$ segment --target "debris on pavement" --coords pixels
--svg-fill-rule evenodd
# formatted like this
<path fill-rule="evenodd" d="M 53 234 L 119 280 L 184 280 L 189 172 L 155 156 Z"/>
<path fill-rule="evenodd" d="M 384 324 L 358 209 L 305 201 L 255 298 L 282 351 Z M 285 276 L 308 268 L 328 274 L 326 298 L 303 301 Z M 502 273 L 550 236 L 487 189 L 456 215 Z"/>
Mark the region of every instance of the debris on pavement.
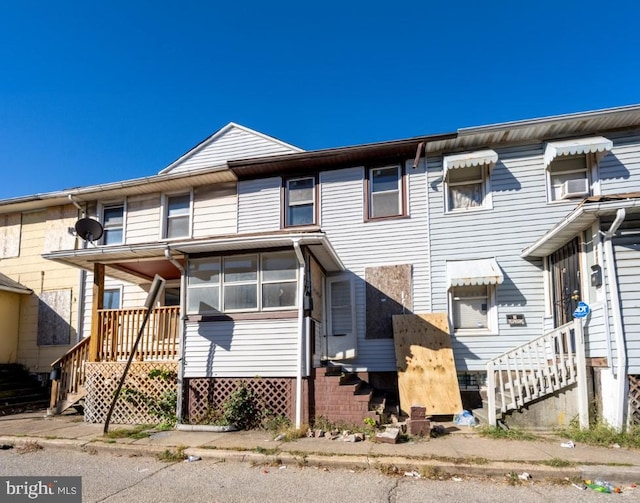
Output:
<path fill-rule="evenodd" d="M 415 471 L 410 471 L 408 472 L 404 472 L 404 476 L 406 477 L 417 478 L 421 478 L 421 476 L 419 472 Z"/>
<path fill-rule="evenodd" d="M 518 479 L 520 480 L 524 480 L 525 481 L 531 479 L 531 475 L 529 473 L 525 472 L 522 472 L 524 473 L 518 475 Z"/>
<path fill-rule="evenodd" d="M 567 441 L 569 442 L 560 443 L 561 447 L 566 448 L 575 448 L 575 444 L 571 441 Z"/>
<path fill-rule="evenodd" d="M 377 442 L 386 443 L 396 444 L 398 441 L 400 433 L 400 429 L 393 427 L 387 427 L 386 431 L 382 432 L 376 434 L 375 438 Z"/>
<path fill-rule="evenodd" d="M 185 461 L 188 462 L 192 462 L 199 461 L 203 458 L 199 457 L 201 456 L 189 455 Z"/>

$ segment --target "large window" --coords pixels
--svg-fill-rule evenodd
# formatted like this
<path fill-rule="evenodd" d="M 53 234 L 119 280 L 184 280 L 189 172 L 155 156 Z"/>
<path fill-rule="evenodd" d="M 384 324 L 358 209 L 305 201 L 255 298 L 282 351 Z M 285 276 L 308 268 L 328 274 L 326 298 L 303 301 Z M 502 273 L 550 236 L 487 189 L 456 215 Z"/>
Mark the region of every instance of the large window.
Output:
<path fill-rule="evenodd" d="M 487 185 L 488 175 L 488 167 L 479 165 L 477 166 L 460 169 L 455 169 L 448 171 L 446 181 L 447 211 L 465 210 L 488 207 L 490 202 L 487 196 L 489 192 Z"/>
<path fill-rule="evenodd" d="M 315 224 L 315 177 L 305 177 L 292 179 L 286 181 L 285 192 L 286 207 L 285 226 L 294 226 L 311 225 Z"/>
<path fill-rule="evenodd" d="M 107 204 L 103 206 L 102 217 L 102 221 L 104 230 L 102 240 L 102 244 L 107 245 L 122 244 L 124 241 L 124 203 L 116 203 L 114 204 Z"/>
<path fill-rule="evenodd" d="M 381 167 L 370 168 L 368 172 L 368 218 L 371 219 L 403 215 L 403 191 L 402 168 L 398 165 Z"/>
<path fill-rule="evenodd" d="M 452 287 L 451 292 L 452 320 L 455 332 L 490 332 L 495 330 L 495 325 L 497 321 L 495 314 L 494 299 L 494 286 L 481 285 L 479 286 L 466 286 Z"/>
<path fill-rule="evenodd" d="M 166 196 L 165 209 L 164 238 L 168 238 L 189 237 L 191 224 L 191 194 L 181 194 L 177 195 Z"/>
<path fill-rule="evenodd" d="M 192 314 L 217 314 L 225 312 L 262 311 L 296 308 L 296 303 L 298 260 L 293 252 L 286 251 L 219 257 L 194 258 L 189 260 L 188 271 L 187 311 Z"/>

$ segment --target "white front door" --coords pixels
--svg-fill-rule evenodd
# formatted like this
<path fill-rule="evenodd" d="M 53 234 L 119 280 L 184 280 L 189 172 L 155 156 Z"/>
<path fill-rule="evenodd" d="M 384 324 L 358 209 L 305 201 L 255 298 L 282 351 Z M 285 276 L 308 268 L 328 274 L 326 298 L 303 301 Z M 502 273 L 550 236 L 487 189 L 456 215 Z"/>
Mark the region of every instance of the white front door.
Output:
<path fill-rule="evenodd" d="M 355 323 L 355 295 L 351 278 L 337 277 L 335 278 L 327 278 L 326 282 L 327 288 L 326 297 L 327 301 L 326 337 L 325 353 L 322 359 L 329 360 L 339 360 L 355 358 L 357 345 Z"/>

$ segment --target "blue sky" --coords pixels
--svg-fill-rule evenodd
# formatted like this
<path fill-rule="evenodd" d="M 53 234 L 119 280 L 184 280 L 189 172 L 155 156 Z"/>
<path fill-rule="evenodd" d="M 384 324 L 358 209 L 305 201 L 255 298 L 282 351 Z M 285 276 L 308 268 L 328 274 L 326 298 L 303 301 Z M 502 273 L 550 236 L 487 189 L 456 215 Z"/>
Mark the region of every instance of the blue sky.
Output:
<path fill-rule="evenodd" d="M 19 1 L 0 5 L 0 169 L 5 176 L 0 184 L 0 200 L 154 174 L 231 120 L 309 150 L 397 139 L 453 131 L 458 128 L 640 103 L 640 3 L 636 1 L 462 1 L 455 2 L 407 1 L 239 2 L 197 1 Z"/>

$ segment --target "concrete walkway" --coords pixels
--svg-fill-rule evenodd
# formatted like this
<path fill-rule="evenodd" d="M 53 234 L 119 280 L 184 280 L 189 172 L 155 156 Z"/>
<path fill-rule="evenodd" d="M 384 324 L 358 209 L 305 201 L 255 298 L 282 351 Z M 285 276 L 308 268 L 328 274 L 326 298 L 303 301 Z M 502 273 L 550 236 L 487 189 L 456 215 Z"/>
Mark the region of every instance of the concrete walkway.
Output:
<path fill-rule="evenodd" d="M 598 447 L 577 444 L 574 448 L 561 447 L 564 440 L 554 436 L 541 437 L 534 441 L 521 441 L 483 438 L 472 428 L 444 424 L 447 434 L 436 438 L 393 444 L 378 443 L 368 440 L 361 442 L 349 442 L 324 438 L 304 438 L 289 442 L 274 440 L 269 432 L 257 431 L 218 432 L 200 431 L 161 431 L 139 439 L 129 437 L 114 439 L 103 436 L 103 424 L 85 424 L 82 416 L 76 414 L 47 417 L 40 412 L 0 417 L 0 445 L 19 447 L 35 441 L 45 448 L 64 448 L 81 450 L 94 453 L 113 452 L 152 456 L 167 450 L 174 452 L 182 449 L 185 455 L 203 458 L 264 464 L 303 465 L 354 469 L 375 468 L 388 472 L 415 472 L 430 476 L 442 475 L 503 477 L 508 474 L 529 474 L 533 480 L 561 480 L 567 478 L 572 481 L 601 479 L 618 484 L 640 484 L 640 450 Z M 131 426 L 110 425 L 110 432 Z"/>

